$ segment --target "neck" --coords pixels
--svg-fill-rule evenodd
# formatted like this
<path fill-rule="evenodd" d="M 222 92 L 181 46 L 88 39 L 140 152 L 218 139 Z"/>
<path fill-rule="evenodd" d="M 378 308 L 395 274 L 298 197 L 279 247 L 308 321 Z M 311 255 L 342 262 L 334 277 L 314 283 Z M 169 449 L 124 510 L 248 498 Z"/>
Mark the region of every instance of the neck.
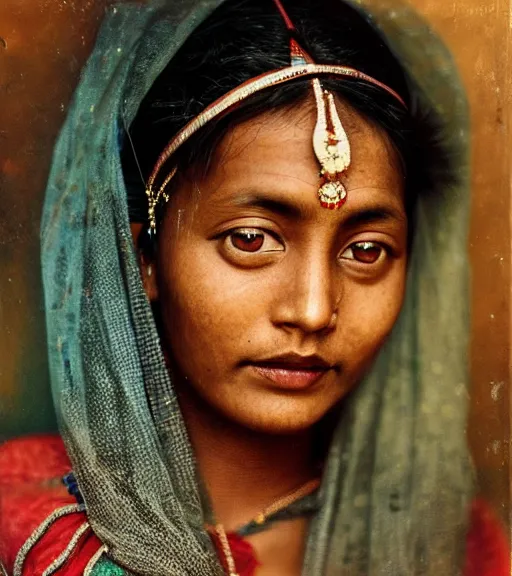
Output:
<path fill-rule="evenodd" d="M 248 522 L 266 507 L 315 477 L 317 473 L 312 456 L 313 431 L 308 430 L 289 435 L 274 435 L 250 430 L 220 415 L 193 394 L 182 390 L 180 394 L 180 405 L 184 416 L 202 480 L 205 484 L 214 514 L 214 521 L 223 524 L 226 530 L 230 531 Z"/>

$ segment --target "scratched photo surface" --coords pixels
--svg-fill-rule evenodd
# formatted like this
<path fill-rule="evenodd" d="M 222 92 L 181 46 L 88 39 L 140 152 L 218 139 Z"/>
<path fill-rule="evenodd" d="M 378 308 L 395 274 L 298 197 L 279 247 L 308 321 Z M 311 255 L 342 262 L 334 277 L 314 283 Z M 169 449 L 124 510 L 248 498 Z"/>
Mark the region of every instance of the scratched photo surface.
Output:
<path fill-rule="evenodd" d="M 83 68 L 94 47 L 98 30 L 111 3 L 101 0 L 1 0 L 0 5 L 0 465 L 1 471 L 1 443 L 27 435 L 58 431 L 51 393 L 41 267 L 40 225 L 44 199 L 55 143 L 68 111 Z M 468 290 L 470 311 L 468 355 L 469 387 L 460 394 L 469 398 L 466 434 L 474 466 L 478 494 L 487 502 L 499 518 L 507 535 L 510 530 L 510 420 L 511 312 L 510 308 L 511 220 L 510 174 L 512 142 L 510 127 L 512 0 L 410 0 L 407 4 L 423 17 L 446 45 L 459 72 L 469 106 L 470 142 L 470 179 L 471 199 L 467 251 L 459 256 L 469 261 L 470 275 Z M 431 371 L 442 380 L 442 365 L 432 364 Z M 392 9 L 393 1 L 387 0 L 381 9 Z M 380 4 L 373 0 L 364 5 Z"/>

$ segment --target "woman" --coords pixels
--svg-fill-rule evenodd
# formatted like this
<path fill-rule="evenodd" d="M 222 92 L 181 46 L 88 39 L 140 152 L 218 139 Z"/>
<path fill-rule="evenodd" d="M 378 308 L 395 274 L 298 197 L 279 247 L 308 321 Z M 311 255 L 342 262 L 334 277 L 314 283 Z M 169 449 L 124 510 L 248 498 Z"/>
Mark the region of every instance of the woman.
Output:
<path fill-rule="evenodd" d="M 361 12 L 338 1 L 226 0 L 112 8 L 79 87 L 55 154 L 42 225 L 43 259 L 50 357 L 55 400 L 68 459 L 57 438 L 14 444 L 3 453 L 3 502 L 4 564 L 13 574 L 258 574 L 458 574 L 508 574 L 507 548 L 489 512 L 479 503 L 470 516 L 472 488 L 464 435 L 465 417 L 465 261 L 460 256 L 465 240 L 465 108 L 453 70 L 440 45 L 408 13 L 385 9 Z M 13 469 L 13 454 L 30 453 L 30 471 Z M 69 494 L 54 482 L 64 475 Z M 20 492 L 18 478 L 31 479 Z M 384 33 L 402 65 L 384 42 Z"/>

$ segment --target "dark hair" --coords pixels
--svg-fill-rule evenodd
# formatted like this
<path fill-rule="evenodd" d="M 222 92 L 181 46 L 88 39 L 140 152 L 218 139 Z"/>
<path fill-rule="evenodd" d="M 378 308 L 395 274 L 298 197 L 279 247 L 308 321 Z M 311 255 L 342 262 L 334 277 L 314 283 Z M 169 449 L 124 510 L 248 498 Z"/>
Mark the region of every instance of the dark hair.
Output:
<path fill-rule="evenodd" d="M 125 144 L 122 153 L 130 217 L 134 221 L 144 222 L 148 219 L 146 199 L 134 155 L 135 151 L 144 179 L 148 177 L 160 153 L 174 134 L 212 102 L 238 85 L 267 71 L 289 65 L 289 34 L 272 0 L 227 0 L 194 31 L 157 79 L 142 102 L 130 131 L 133 147 Z M 358 11 L 340 0 L 286 0 L 285 6 L 297 29 L 301 43 L 318 63 L 339 64 L 353 67 L 374 77 L 397 91 L 410 107 L 411 101 L 408 81 L 401 66 L 380 36 Z M 400 158 L 406 179 L 406 208 L 410 216 L 417 194 L 433 186 L 432 178 L 445 168 L 446 159 L 436 144 L 436 122 L 420 113 L 415 105 L 413 110 L 404 108 L 397 100 L 383 90 L 369 83 L 352 79 L 331 79 L 322 81 L 325 87 L 334 92 L 350 106 L 386 131 Z M 297 80 L 271 88 L 253 96 L 229 113 L 205 126 L 178 150 L 174 157 L 183 169 L 193 166 L 204 171 L 208 169 L 215 146 L 232 125 L 265 112 L 295 104 L 311 95 L 309 80 Z"/>

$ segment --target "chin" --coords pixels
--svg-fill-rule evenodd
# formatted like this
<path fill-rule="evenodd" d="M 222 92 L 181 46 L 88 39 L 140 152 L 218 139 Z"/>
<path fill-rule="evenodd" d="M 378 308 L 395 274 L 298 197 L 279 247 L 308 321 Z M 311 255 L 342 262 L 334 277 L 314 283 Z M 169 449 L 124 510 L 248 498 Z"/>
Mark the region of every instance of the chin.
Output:
<path fill-rule="evenodd" d="M 313 398 L 303 399 L 291 398 L 286 396 L 282 397 L 276 396 L 271 402 L 267 401 L 263 403 L 253 402 L 243 410 L 222 410 L 225 416 L 239 425 L 256 432 L 264 434 L 287 435 L 303 432 L 313 427 L 321 421 L 324 417 L 340 400 L 325 402 Z"/>

